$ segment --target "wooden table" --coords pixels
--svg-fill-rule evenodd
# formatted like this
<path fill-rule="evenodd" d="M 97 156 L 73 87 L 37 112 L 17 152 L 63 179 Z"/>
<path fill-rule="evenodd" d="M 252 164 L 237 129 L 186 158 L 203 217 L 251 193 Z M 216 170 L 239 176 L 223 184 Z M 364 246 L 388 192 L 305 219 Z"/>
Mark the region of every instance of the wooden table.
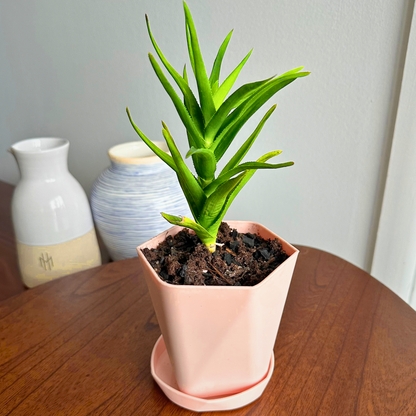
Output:
<path fill-rule="evenodd" d="M 11 202 L 14 186 L 1 181 L 0 182 L 0 301 L 4 300 L 14 295 L 24 291 L 24 287 L 20 277 L 18 266 L 16 245 L 11 217 Z"/>
<path fill-rule="evenodd" d="M 0 303 L 0 415 L 103 415 L 189 415 L 193 413 L 178 407 L 167 400 L 150 375 L 149 362 L 152 348 L 160 333 L 137 258 L 108 264 L 60 279 L 20 294 Z M 335 256 L 315 249 L 302 247 L 290 290 L 275 347 L 276 362 L 273 376 L 262 397 L 255 402 L 241 409 L 230 411 L 228 415 L 322 415 L 326 416 L 359 415 L 416 415 L 416 312 L 390 291 L 362 270 Z"/>
<path fill-rule="evenodd" d="M 160 333 L 137 259 L 116 262 L 66 277 L 25 292 L 19 277 L 15 244 L 11 222 L 10 205 L 13 186 L 0 182 L 0 300 L 21 293 L 0 303 L 0 415 L 64 415 L 184 415 L 193 414 L 169 402 L 151 378 L 149 364 L 151 350 Z M 416 415 L 416 313 L 389 290 L 366 273 L 339 258 L 316 249 L 302 247 L 290 290 L 275 347 L 276 364 L 273 376 L 262 397 L 251 405 L 227 413 L 233 415 L 321 415 L 325 416 L 360 415 Z"/>

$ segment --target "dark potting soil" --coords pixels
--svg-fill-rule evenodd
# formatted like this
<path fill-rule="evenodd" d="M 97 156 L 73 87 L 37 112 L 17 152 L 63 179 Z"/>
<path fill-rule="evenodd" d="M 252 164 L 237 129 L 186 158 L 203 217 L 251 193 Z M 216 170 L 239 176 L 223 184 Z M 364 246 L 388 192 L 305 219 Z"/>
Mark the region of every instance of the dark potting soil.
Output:
<path fill-rule="evenodd" d="M 285 260 L 288 256 L 277 239 L 267 241 L 258 235 L 247 233 L 238 233 L 235 229 L 231 229 L 224 221 L 220 227 L 216 242 L 221 244 L 213 254 L 202 244 L 197 236 L 184 229 L 173 237 L 169 236 L 155 249 L 144 248 L 142 252 L 163 281 L 171 284 L 182 285 L 220 285 L 243 286 L 254 286 L 263 280 Z"/>

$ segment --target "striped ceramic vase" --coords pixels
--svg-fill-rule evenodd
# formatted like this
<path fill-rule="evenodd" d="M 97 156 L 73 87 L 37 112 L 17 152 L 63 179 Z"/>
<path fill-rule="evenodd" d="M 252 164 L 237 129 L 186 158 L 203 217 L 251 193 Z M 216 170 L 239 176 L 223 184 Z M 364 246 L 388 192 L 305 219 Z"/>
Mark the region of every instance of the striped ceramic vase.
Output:
<path fill-rule="evenodd" d="M 137 256 L 136 247 L 170 227 L 169 223 L 161 216 L 161 212 L 177 215 L 192 216 L 177 179 L 175 172 L 150 151 L 143 142 L 130 142 L 112 147 L 108 152 L 112 164 L 100 175 L 93 185 L 91 196 L 91 204 L 93 215 L 96 225 L 112 259 L 119 260 Z M 165 143 L 161 142 L 154 143 L 167 152 Z"/>

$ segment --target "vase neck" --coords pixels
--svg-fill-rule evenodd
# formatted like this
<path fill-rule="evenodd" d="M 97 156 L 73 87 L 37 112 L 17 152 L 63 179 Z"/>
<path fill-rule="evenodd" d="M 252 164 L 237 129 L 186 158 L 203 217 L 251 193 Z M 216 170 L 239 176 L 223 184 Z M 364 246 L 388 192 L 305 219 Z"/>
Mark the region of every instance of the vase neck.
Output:
<path fill-rule="evenodd" d="M 16 159 L 23 180 L 36 180 L 53 181 L 58 179 L 63 176 L 68 174 L 67 157 L 68 156 L 69 142 L 63 139 L 49 138 L 37 138 L 26 140 L 16 143 L 9 149 Z"/>

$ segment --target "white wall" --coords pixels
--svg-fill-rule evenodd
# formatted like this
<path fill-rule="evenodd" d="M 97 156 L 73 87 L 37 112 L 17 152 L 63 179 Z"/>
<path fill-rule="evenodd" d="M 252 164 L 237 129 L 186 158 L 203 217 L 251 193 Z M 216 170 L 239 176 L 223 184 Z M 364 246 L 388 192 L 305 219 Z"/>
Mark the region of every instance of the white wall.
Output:
<path fill-rule="evenodd" d="M 381 214 L 371 272 L 375 276 L 403 299 L 416 309 L 416 183 L 416 121 L 415 117 L 416 109 L 416 13 L 414 9 L 401 88 L 400 98 L 395 127 Z"/>
<path fill-rule="evenodd" d="M 251 47 L 254 51 L 240 79 L 240 83 L 256 80 L 302 65 L 313 73 L 308 77 L 297 81 L 281 92 L 260 111 L 240 134 L 234 149 L 245 139 L 268 108 L 277 101 L 279 107 L 266 126 L 250 154 L 250 160 L 270 150 L 283 149 L 280 160 L 295 160 L 295 167 L 269 172 L 258 172 L 230 208 L 228 218 L 260 221 L 291 241 L 324 249 L 368 269 L 372 255 L 393 130 L 413 1 L 349 0 L 241 0 L 189 1 L 209 70 L 218 47 L 230 29 L 235 29 L 224 64 L 225 71 L 231 70 Z M 106 152 L 111 145 L 138 139 L 125 116 L 125 106 L 129 106 L 136 121 L 150 138 L 161 139 L 160 119 L 168 123 L 182 150 L 186 148 L 184 131 L 172 105 L 155 77 L 147 58 L 147 52 L 152 50 L 145 26 L 144 13 L 148 13 L 154 34 L 171 63 L 180 70 L 186 58 L 182 1 L 127 0 L 121 1 L 8 0 L 0 2 L 0 180 L 17 183 L 19 176 L 14 160 L 5 150 L 13 143 L 29 137 L 54 136 L 68 138 L 71 143 L 69 168 L 88 192 L 96 177 L 109 164 Z"/>

